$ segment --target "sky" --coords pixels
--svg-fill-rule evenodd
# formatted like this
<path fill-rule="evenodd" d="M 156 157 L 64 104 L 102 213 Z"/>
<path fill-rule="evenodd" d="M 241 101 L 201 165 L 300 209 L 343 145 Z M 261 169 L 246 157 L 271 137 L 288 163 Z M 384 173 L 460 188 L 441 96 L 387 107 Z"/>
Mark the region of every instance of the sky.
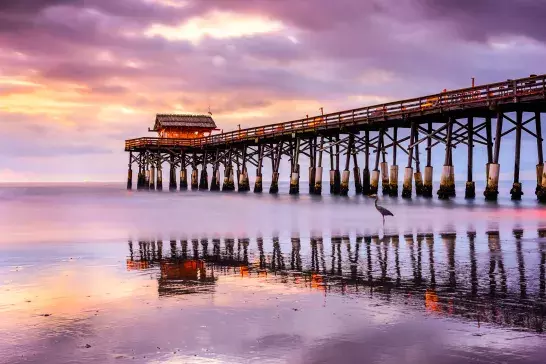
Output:
<path fill-rule="evenodd" d="M 125 180 L 128 155 L 123 151 L 125 139 L 147 135 L 157 113 L 206 113 L 210 109 L 219 128 L 225 131 L 269 123 L 287 121 L 318 113 L 321 106 L 326 113 L 468 86 L 474 76 L 478 84 L 544 73 L 543 65 L 546 58 L 545 0 L 289 0 L 19 0 L 0 3 L 0 181 L 121 181 Z M 531 173 L 536 161 L 526 162 L 524 156 L 524 173 Z M 524 148 L 534 148 L 531 139 L 525 139 Z"/>

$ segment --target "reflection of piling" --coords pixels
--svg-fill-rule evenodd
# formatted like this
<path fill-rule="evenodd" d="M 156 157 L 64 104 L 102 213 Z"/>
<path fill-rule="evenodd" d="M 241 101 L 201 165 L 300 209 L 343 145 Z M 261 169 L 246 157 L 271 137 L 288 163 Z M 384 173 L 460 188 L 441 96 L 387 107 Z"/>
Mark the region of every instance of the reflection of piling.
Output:
<path fill-rule="evenodd" d="M 456 233 L 445 233 L 441 234 L 441 238 L 445 246 L 447 251 L 447 255 L 449 278 L 449 285 L 451 289 L 456 289 L 456 277 L 455 254 L 455 247 Z"/>
<path fill-rule="evenodd" d="M 520 289 L 520 296 L 523 300 L 527 298 L 527 285 L 525 273 L 525 263 L 523 254 L 522 249 L 522 243 L 521 239 L 523 234 L 523 230 L 519 229 L 514 229 L 513 233 L 516 241 L 516 251 L 518 266 L 519 277 Z"/>

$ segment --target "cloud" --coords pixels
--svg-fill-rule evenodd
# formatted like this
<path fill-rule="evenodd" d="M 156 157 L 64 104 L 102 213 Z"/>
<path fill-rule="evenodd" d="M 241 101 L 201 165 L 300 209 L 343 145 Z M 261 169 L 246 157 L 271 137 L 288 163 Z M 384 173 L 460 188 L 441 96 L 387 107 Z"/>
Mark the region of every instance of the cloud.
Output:
<path fill-rule="evenodd" d="M 540 26 L 545 10 L 537 1 L 504 1 L 458 2 L 423 0 L 361 0 L 273 1 L 216 0 L 198 1 L 98 0 L 92 1 L 24 0 L 0 3 L 0 96 L 0 119 L 3 123 L 5 140 L 20 140 L 17 153 L 39 153 L 48 158 L 81 154 L 88 150 L 99 174 L 116 168 L 103 165 L 104 154 L 115 150 L 116 158 L 123 159 L 123 139 L 145 134 L 156 112 L 206 112 L 210 105 L 220 129 L 230 130 L 240 123 L 248 126 L 293 119 L 318 112 L 319 106 L 331 111 L 468 86 L 473 76 L 479 84 L 541 73 L 546 52 L 544 32 Z M 62 139 L 57 149 L 38 139 L 44 136 Z"/>

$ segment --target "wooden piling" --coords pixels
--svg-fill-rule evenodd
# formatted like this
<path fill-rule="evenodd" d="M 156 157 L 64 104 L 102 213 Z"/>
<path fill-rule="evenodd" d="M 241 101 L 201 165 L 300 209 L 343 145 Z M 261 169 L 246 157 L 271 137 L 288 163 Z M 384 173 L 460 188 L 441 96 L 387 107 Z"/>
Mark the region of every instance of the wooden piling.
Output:
<path fill-rule="evenodd" d="M 245 144 L 242 148 L 242 157 L 241 170 L 238 175 L 238 192 L 245 192 L 250 191 L 250 187 L 247 168 L 246 166 L 247 164 L 247 147 Z"/>
<path fill-rule="evenodd" d="M 523 113 L 520 109 L 516 113 L 517 117 L 516 122 L 516 128 L 515 155 L 514 176 L 514 180 L 512 188 L 510 192 L 512 200 L 521 200 L 521 196 L 523 195 L 522 186 L 520 179 L 520 166 L 521 146 L 521 142 L 523 117 Z"/>
<path fill-rule="evenodd" d="M 295 148 L 293 149 L 292 160 L 292 168 L 291 172 L 290 181 L 289 194 L 299 194 L 299 169 L 300 171 L 299 164 L 300 138 L 296 138 L 295 144 Z"/>
<path fill-rule="evenodd" d="M 322 135 L 320 141 L 320 146 L 318 156 L 317 166 L 314 181 L 315 183 L 313 193 L 317 195 L 321 195 L 322 189 L 322 176 L 323 170 L 322 163 L 324 144 L 324 138 Z"/>
<path fill-rule="evenodd" d="M 143 153 L 141 152 L 140 152 L 137 160 L 139 169 L 138 171 L 137 186 L 137 190 L 141 190 L 144 189 L 145 179 L 145 174 L 143 157 Z"/>
<path fill-rule="evenodd" d="M 389 193 L 389 167 L 387 162 L 386 161 L 386 150 L 385 146 L 384 135 L 385 131 L 383 129 L 381 133 L 380 131 L 381 147 L 382 162 L 380 165 L 382 185 L 382 191 L 384 195 L 388 195 Z"/>
<path fill-rule="evenodd" d="M 450 197 L 455 195 L 454 172 L 454 168 L 452 164 L 452 158 L 451 154 L 452 150 L 452 133 L 454 120 L 451 116 L 448 120 L 447 134 L 445 152 L 445 156 L 444 165 L 442 171 L 440 183 L 440 187 L 437 193 L 439 199 L 448 199 Z"/>
<path fill-rule="evenodd" d="M 186 155 L 185 153 L 182 149 L 181 154 L 181 165 L 180 178 L 179 185 L 180 191 L 186 190 L 188 189 L 187 172 Z"/>
<path fill-rule="evenodd" d="M 234 178 L 232 162 L 233 149 L 231 147 L 227 153 L 227 157 L 224 164 L 224 179 L 222 189 L 222 191 L 235 191 Z"/>
<path fill-rule="evenodd" d="M 369 136 L 369 132 L 367 129 L 365 132 L 365 139 L 364 144 L 365 142 L 364 149 L 365 153 L 364 166 L 362 177 L 362 192 L 365 196 L 370 194 L 370 182 L 369 159 L 369 142 L 370 144 Z"/>
<path fill-rule="evenodd" d="M 392 152 L 393 150 L 392 159 L 392 165 L 390 166 L 389 183 L 389 195 L 393 197 L 398 197 L 398 176 L 397 153 L 397 148 L 398 150 L 397 144 L 398 136 L 397 138 L 398 131 L 398 127 L 393 127 L 393 137 Z"/>
<path fill-rule="evenodd" d="M 314 194 L 315 181 L 316 167 L 317 140 L 315 136 L 311 138 L 310 137 L 308 142 L 309 146 L 310 166 L 309 168 L 308 179 L 309 192 L 310 194 Z"/>
<path fill-rule="evenodd" d="M 402 196 L 404 198 L 411 198 L 413 186 L 412 185 L 413 170 L 412 166 L 413 158 L 413 152 L 414 148 L 413 144 L 417 142 L 416 133 L 417 128 L 417 124 L 412 123 L 411 127 L 409 143 L 410 147 L 408 149 L 408 159 L 406 167 L 404 173 L 403 187 Z"/>
<path fill-rule="evenodd" d="M 174 154 L 171 153 L 169 162 L 170 166 L 169 183 L 169 191 L 173 192 L 177 190 L 176 175 L 176 169 L 175 158 Z"/>
<path fill-rule="evenodd" d="M 337 134 L 335 140 L 336 138 L 335 149 L 335 167 L 333 179 L 333 187 L 332 194 L 337 195 L 341 194 L 340 193 L 341 184 L 340 163 L 340 138 L 339 134 Z"/>
<path fill-rule="evenodd" d="M 433 195 L 433 167 L 431 163 L 432 145 L 432 140 L 431 136 L 432 132 L 432 122 L 430 121 L 428 122 L 427 139 L 427 146 L 426 150 L 427 154 L 427 164 L 424 171 L 424 180 L 422 192 L 423 197 L 431 198 Z"/>
<path fill-rule="evenodd" d="M 489 176 L 489 167 L 492 162 L 493 164 L 493 140 L 492 136 L 491 117 L 487 115 L 486 120 L 486 128 L 487 154 L 486 175 L 486 187 Z"/>
<path fill-rule="evenodd" d="M 536 193 L 537 199 L 541 202 L 546 202 L 546 170 L 544 162 L 543 153 L 543 145 L 541 125 L 541 114 L 538 110 L 535 114 L 536 134 L 538 163 L 536 167 L 537 177 L 537 182 Z"/>
<path fill-rule="evenodd" d="M 474 128 L 473 117 L 468 117 L 467 123 L 468 147 L 468 151 L 467 156 L 468 154 L 467 173 L 467 179 L 465 189 L 465 199 L 471 199 L 475 198 L 475 183 L 473 180 L 473 154 L 474 140 L 473 142 L 474 134 Z"/>
<path fill-rule="evenodd" d="M 265 146 L 261 144 L 258 144 L 258 160 L 256 172 L 256 178 L 254 188 L 254 193 L 262 193 L 263 189 L 262 172 L 263 163 L 264 149 Z"/>
<path fill-rule="evenodd" d="M 155 167 L 152 162 L 150 165 L 149 171 L 150 169 L 149 176 L 149 190 L 155 191 L 156 176 L 156 172 Z"/>
<path fill-rule="evenodd" d="M 503 116 L 502 112 L 499 111 L 497 115 L 496 135 L 495 137 L 494 146 L 493 163 L 489 164 L 487 185 L 484 194 L 486 200 L 497 200 L 498 194 L 498 183 L 500 170 L 499 159 L 500 149 L 500 145 L 502 134 Z"/>
<path fill-rule="evenodd" d="M 131 190 L 132 188 L 132 161 L 133 159 L 132 152 L 130 152 L 129 155 L 128 173 L 127 182 L 127 190 Z"/>
<path fill-rule="evenodd" d="M 358 165 L 357 151 L 356 144 L 353 142 L 351 153 L 353 157 L 353 162 L 354 166 L 353 168 L 354 178 L 355 194 L 358 195 L 362 193 L 362 185 L 359 166 Z"/>
<path fill-rule="evenodd" d="M 279 189 L 278 185 L 279 175 L 279 169 L 280 163 L 283 147 L 283 142 L 279 141 L 276 147 L 272 149 L 272 154 L 271 156 L 273 168 L 271 185 L 269 191 L 270 194 L 274 194 L 278 193 Z"/>
<path fill-rule="evenodd" d="M 208 174 L 207 167 L 208 163 L 207 159 L 208 157 L 208 152 L 205 150 L 203 154 L 203 160 L 201 174 L 199 182 L 199 190 L 203 191 L 208 190 Z"/>
<path fill-rule="evenodd" d="M 421 196 L 423 192 L 423 182 L 422 175 L 420 169 L 420 159 L 419 144 L 415 144 L 415 163 L 416 167 L 414 175 L 416 196 Z M 416 125 L 415 130 L 415 135 L 414 139 L 416 143 L 419 139 L 419 132 L 418 125 Z"/>
<path fill-rule="evenodd" d="M 351 156 L 351 152 L 353 148 L 354 142 L 354 134 L 350 134 L 348 139 L 346 153 L 345 167 L 343 173 L 341 177 L 340 190 L 340 196 L 348 196 L 349 186 L 350 171 L 349 171 Z"/>
<path fill-rule="evenodd" d="M 381 153 L 382 144 L 383 140 L 382 139 L 382 135 L 383 131 L 381 129 L 379 132 L 376 151 L 375 160 L 374 170 L 372 172 L 371 176 L 370 189 L 370 193 L 371 195 L 379 193 L 378 192 L 380 173 L 379 168 Z"/>
<path fill-rule="evenodd" d="M 330 188 L 330 194 L 334 194 L 335 175 L 334 156 L 333 141 L 333 137 L 329 137 L 329 146 L 330 166 L 329 176 Z"/>
<path fill-rule="evenodd" d="M 216 151 L 212 165 L 213 165 L 213 169 L 212 174 L 210 186 L 210 191 L 219 191 L 220 189 L 220 183 L 219 160 L 219 156 L 220 152 L 217 148 Z"/>
<path fill-rule="evenodd" d="M 157 175 L 156 190 L 161 191 L 163 190 L 162 175 L 162 161 L 161 156 L 159 153 L 156 160 L 157 166 L 156 171 Z"/>

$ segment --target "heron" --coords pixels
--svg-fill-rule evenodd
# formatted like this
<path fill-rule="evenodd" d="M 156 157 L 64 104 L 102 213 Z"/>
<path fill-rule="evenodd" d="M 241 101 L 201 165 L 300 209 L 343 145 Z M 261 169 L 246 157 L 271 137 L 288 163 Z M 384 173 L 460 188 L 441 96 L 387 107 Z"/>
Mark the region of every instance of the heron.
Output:
<path fill-rule="evenodd" d="M 377 204 L 378 200 L 378 198 L 377 194 L 369 196 L 371 197 L 375 197 L 375 207 L 378 212 L 382 215 L 383 223 L 383 227 L 384 229 L 385 220 L 385 216 L 394 216 L 394 214 L 392 212 L 385 208 Z"/>

